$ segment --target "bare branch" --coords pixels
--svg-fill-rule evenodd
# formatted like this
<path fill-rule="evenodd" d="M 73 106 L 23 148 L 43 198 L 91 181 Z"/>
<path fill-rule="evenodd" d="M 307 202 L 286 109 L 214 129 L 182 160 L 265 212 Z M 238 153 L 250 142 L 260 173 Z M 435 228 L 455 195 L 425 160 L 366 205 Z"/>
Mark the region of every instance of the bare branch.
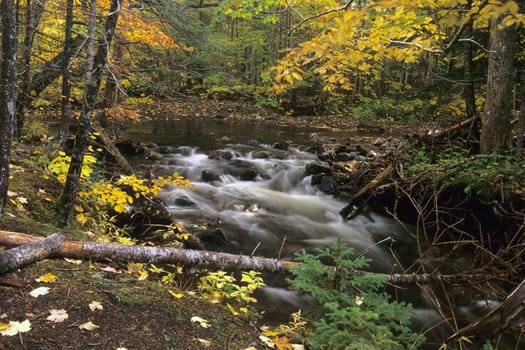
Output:
<path fill-rule="evenodd" d="M 295 9 L 293 9 L 293 11 L 299 14 L 301 18 L 303 18 L 301 21 L 290 29 L 289 32 L 291 32 L 297 29 L 307 22 L 329 14 L 332 13 L 343 11 L 349 8 L 350 6 L 354 1 L 355 0 L 347 0 L 345 4 L 339 7 L 329 9 L 318 13 L 308 17 L 305 17 L 299 13 L 299 11 Z"/>

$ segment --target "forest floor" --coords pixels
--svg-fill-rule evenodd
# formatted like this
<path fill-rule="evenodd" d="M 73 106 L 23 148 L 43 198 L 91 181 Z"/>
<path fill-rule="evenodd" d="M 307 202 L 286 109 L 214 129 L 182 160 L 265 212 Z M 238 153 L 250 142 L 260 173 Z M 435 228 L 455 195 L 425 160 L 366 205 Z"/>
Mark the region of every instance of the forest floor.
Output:
<path fill-rule="evenodd" d="M 260 340 L 262 321 L 240 315 L 234 316 L 224 304 L 212 304 L 201 297 L 191 284 L 179 286 L 183 296 L 177 299 L 169 292 L 176 287 L 168 287 L 155 278 L 140 279 L 130 266 L 110 262 L 68 261 L 61 259 L 47 259 L 0 277 L 24 286 L 17 287 L 0 285 L 0 332 L 11 321 L 29 321 L 32 329 L 10 336 L 0 334 L 0 350 L 23 349 L 246 349 L 265 349 L 266 345 Z M 0 219 L 0 229 L 46 236 L 55 232 L 62 232 L 68 239 L 89 240 L 98 234 L 84 231 L 81 226 L 62 230 L 52 225 L 56 220 L 54 206 L 61 192 L 61 186 L 46 168 L 53 147 L 49 145 L 31 146 L 17 143 L 13 148 L 9 200 L 5 213 Z M 216 118 L 244 118 L 270 124 L 283 124 L 320 128 L 337 128 L 347 130 L 363 127 L 386 129 L 394 126 L 389 121 L 361 122 L 334 116 L 292 117 L 280 116 L 244 103 L 216 101 L 202 101 L 191 99 L 185 101 L 158 104 L 137 112 L 141 119 L 164 113 Z M 48 294 L 34 297 L 29 294 L 38 287 L 49 287 Z M 61 315 L 67 314 L 67 318 L 60 322 L 49 320 L 56 310 L 62 310 Z M 49 273 L 56 277 L 56 281 L 35 281 L 39 277 Z M 417 128 L 410 126 L 401 133 L 418 132 Z M 88 321 L 97 326 L 90 329 L 81 329 Z M 209 323 L 192 322 L 198 316 Z M 92 310 L 89 305 L 97 305 Z"/>

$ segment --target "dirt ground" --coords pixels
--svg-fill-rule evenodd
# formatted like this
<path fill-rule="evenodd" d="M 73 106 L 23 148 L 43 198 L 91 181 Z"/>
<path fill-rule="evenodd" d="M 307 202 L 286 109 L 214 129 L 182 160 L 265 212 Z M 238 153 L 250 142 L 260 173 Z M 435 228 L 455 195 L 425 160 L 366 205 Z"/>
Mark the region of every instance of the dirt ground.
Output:
<path fill-rule="evenodd" d="M 27 283 L 24 288 L 0 287 L 0 323 L 29 320 L 32 328 L 27 332 L 12 336 L 0 336 L 0 350 L 21 349 L 156 349 L 245 349 L 251 346 L 257 346 L 258 332 L 256 325 L 247 318 L 232 315 L 223 304 L 212 304 L 185 291 L 182 298 L 177 299 L 169 293 L 169 288 L 157 281 L 141 280 L 123 273 L 104 272 L 105 264 L 84 262 L 80 266 L 58 259 L 42 261 L 5 277 L 13 278 Z M 49 320 L 52 310 L 65 310 L 69 318 L 58 324 Z M 54 283 L 35 282 L 36 278 L 50 272 L 58 278 Z M 49 294 L 32 297 L 29 292 L 40 287 L 49 287 Z M 191 322 L 195 315 L 209 322 L 210 327 L 204 328 L 199 322 Z M 90 322 L 99 327 L 92 330 L 81 330 L 80 325 Z M 89 306 L 93 301 L 98 302 L 102 309 L 91 310 Z"/>

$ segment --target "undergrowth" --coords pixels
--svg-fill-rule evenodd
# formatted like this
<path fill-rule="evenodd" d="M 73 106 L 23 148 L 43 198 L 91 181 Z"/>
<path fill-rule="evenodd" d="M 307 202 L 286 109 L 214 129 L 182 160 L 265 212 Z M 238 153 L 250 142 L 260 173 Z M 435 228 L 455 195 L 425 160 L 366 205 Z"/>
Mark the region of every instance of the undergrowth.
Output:
<path fill-rule="evenodd" d="M 432 150 L 424 145 L 412 150 L 409 157 L 405 163 L 405 177 L 410 178 L 421 178 L 448 185 L 461 187 L 466 195 L 474 194 L 486 200 L 498 199 L 503 202 L 517 196 L 523 196 L 525 192 L 525 159 L 519 159 L 510 149 L 499 153 L 476 155 L 472 155 L 465 149 L 455 145 L 439 151 Z"/>

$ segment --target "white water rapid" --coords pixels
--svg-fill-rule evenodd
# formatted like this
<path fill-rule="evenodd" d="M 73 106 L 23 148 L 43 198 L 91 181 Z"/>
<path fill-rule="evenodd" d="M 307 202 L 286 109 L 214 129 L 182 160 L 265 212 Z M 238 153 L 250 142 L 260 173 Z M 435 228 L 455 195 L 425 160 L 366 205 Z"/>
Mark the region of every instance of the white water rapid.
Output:
<path fill-rule="evenodd" d="M 277 150 L 265 145 L 256 146 L 232 145 L 208 155 L 196 149 L 180 148 L 178 152 L 164 157 L 154 170 L 155 175 L 177 172 L 187 178 L 197 187 L 193 190 L 174 188 L 162 193 L 161 198 L 177 221 L 187 225 L 200 224 L 210 224 L 223 230 L 227 238 L 238 246 L 238 253 L 260 255 L 277 258 L 292 258 L 294 252 L 302 248 L 306 249 L 328 247 L 338 239 L 355 249 L 356 254 L 371 257 L 374 270 L 388 272 L 395 270 L 394 260 L 388 250 L 390 243 L 401 240 L 409 234 L 391 220 L 375 214 L 362 215 L 350 221 L 343 221 L 338 212 L 345 206 L 345 202 L 322 192 L 312 185 L 310 176 L 305 176 L 305 165 L 318 159 L 315 155 L 295 149 L 287 151 Z"/>

